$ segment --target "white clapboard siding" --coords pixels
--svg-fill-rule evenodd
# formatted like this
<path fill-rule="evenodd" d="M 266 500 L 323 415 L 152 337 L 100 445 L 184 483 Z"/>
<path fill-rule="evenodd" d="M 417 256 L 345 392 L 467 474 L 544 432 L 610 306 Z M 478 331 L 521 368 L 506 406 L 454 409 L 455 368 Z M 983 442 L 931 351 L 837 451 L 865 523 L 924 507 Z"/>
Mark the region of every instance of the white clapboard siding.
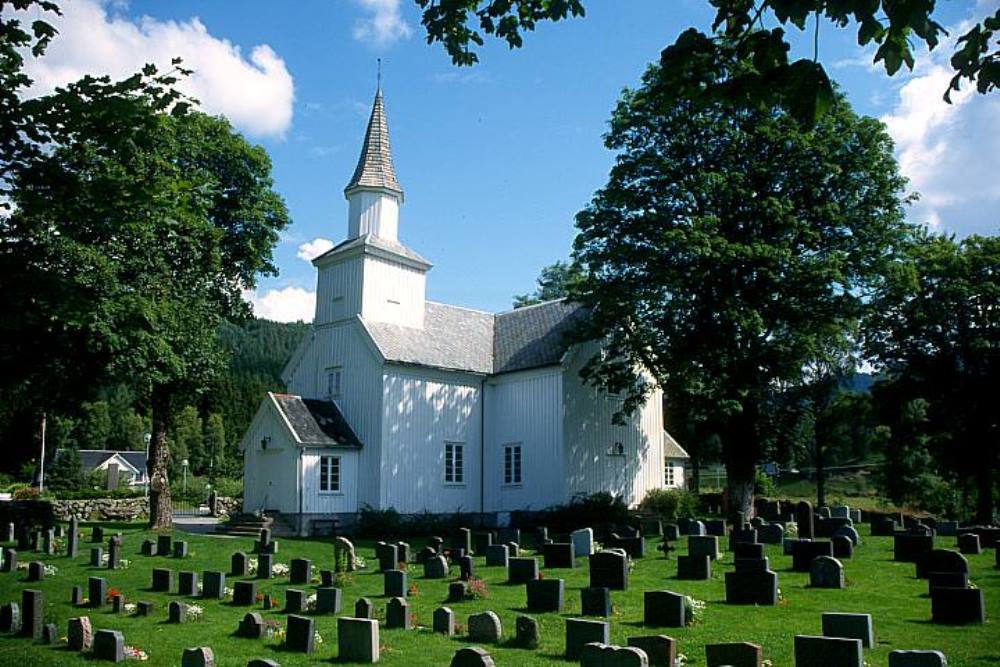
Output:
<path fill-rule="evenodd" d="M 303 486 L 303 512 L 327 514 L 338 513 L 352 513 L 358 511 L 358 466 L 359 454 L 357 450 L 326 448 L 308 448 L 303 451 L 301 462 Z M 334 456 L 340 458 L 340 490 L 333 492 L 320 492 L 320 460 L 321 456 Z"/>
<path fill-rule="evenodd" d="M 351 317 L 361 313 L 363 276 L 363 260 L 358 254 L 333 264 L 325 265 L 319 268 L 317 282 L 317 298 L 314 325 L 321 325 Z"/>
<path fill-rule="evenodd" d="M 259 510 L 277 510 L 281 512 L 297 512 L 297 464 L 298 446 L 293 441 L 270 397 L 265 395 L 251 424 L 240 443 L 244 456 L 244 511 L 248 513 Z M 269 438 L 266 450 L 262 445 L 263 438 Z"/>
<path fill-rule="evenodd" d="M 523 509 L 539 510 L 565 501 L 565 488 L 563 482 L 563 465 L 562 372 L 559 366 L 492 377 L 486 384 L 486 464 L 485 475 L 486 511 L 507 511 Z M 520 485 L 504 485 L 504 445 L 520 443 L 522 447 L 522 481 Z"/>
<path fill-rule="evenodd" d="M 387 364 L 384 374 L 384 417 L 382 437 L 381 508 L 392 507 L 402 513 L 435 512 L 479 512 L 481 502 L 480 487 L 482 379 L 474 374 L 415 369 Z M 444 476 L 444 451 L 446 442 L 463 443 L 464 481 L 460 484 L 446 484 Z"/>
<path fill-rule="evenodd" d="M 371 234 L 393 242 L 398 242 L 399 201 L 395 196 L 382 192 L 360 191 L 352 194 L 349 200 L 348 225 L 348 238 L 355 238 Z"/>
<path fill-rule="evenodd" d="M 364 287 L 362 301 L 362 316 L 367 321 L 390 323 L 413 328 L 422 328 L 425 308 L 426 271 L 379 257 L 366 256 L 364 263 Z"/>

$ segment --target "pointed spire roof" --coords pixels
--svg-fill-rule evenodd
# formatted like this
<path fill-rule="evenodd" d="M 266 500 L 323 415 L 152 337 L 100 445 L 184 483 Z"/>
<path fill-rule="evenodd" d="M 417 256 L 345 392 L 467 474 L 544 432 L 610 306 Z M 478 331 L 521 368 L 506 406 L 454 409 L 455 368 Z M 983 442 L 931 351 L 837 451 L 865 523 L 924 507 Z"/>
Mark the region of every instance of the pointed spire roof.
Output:
<path fill-rule="evenodd" d="M 376 94 L 363 145 L 357 166 L 353 176 L 345 189 L 345 195 L 349 195 L 353 190 L 363 188 L 374 188 L 387 190 L 399 194 L 401 199 L 403 193 L 395 174 L 391 153 L 388 129 L 383 101 L 382 91 L 379 86 Z"/>

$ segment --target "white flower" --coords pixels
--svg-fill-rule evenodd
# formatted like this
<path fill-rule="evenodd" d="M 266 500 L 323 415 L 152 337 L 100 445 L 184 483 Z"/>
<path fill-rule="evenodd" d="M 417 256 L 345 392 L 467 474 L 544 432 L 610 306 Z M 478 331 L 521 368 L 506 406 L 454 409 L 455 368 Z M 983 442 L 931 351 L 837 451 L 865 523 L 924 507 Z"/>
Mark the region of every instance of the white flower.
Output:
<path fill-rule="evenodd" d="M 288 574 L 290 570 L 288 565 L 281 563 L 274 563 L 272 567 L 272 574 L 279 576 L 284 576 Z"/>

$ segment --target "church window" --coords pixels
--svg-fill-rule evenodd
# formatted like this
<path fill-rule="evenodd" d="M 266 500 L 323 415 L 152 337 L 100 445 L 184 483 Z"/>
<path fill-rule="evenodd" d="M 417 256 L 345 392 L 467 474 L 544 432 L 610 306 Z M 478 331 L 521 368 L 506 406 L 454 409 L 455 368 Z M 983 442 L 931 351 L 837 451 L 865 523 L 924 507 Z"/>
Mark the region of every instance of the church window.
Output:
<path fill-rule="evenodd" d="M 676 486 L 675 468 L 671 461 L 667 460 L 665 467 L 665 486 L 672 487 Z"/>
<path fill-rule="evenodd" d="M 464 483 L 464 444 L 455 442 L 445 442 L 445 462 L 444 481 L 448 484 L 460 484 Z"/>
<path fill-rule="evenodd" d="M 342 369 L 338 368 L 333 368 L 327 370 L 327 398 L 336 398 L 341 395 L 342 387 Z"/>
<path fill-rule="evenodd" d="M 504 446 L 504 485 L 519 485 L 522 481 L 522 449 L 520 444 L 513 444 Z"/>
<path fill-rule="evenodd" d="M 341 491 L 340 474 L 340 457 L 332 456 L 322 456 L 320 459 L 320 492 L 334 493 Z"/>

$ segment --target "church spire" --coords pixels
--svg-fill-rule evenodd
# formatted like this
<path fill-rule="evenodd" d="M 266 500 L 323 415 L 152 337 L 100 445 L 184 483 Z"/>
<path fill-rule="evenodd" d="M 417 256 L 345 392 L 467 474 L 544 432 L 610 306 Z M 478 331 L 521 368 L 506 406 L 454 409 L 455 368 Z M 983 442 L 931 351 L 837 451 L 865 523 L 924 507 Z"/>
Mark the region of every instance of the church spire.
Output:
<path fill-rule="evenodd" d="M 386 191 L 395 195 L 402 201 L 404 193 L 397 180 L 393 164 L 390 146 L 388 129 L 384 107 L 382 92 L 379 84 L 377 90 L 358 163 L 353 176 L 345 189 L 345 195 L 349 198 L 352 193 L 359 190 L 377 190 Z"/>

